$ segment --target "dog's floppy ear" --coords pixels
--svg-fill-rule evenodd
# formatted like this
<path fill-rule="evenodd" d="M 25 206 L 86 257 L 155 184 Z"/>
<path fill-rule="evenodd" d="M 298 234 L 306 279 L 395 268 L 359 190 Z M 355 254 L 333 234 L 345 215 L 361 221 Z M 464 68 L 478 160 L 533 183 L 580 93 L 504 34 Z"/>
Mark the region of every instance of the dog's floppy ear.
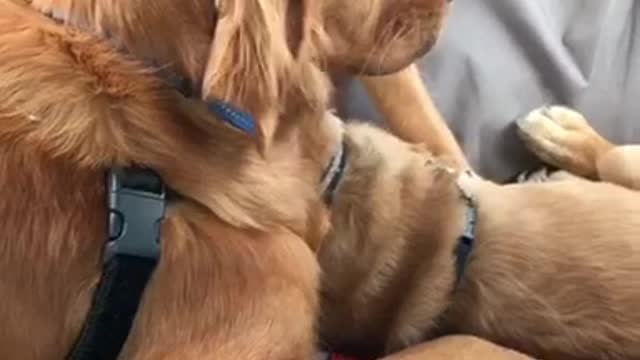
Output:
<path fill-rule="evenodd" d="M 344 70 L 361 75 L 382 75 L 399 71 L 427 52 L 434 44 L 440 32 L 443 21 L 447 11 L 448 0 L 325 0 L 323 11 L 325 29 L 332 42 L 331 48 L 324 51 L 333 69 Z"/>
<path fill-rule="evenodd" d="M 252 115 L 256 122 L 257 138 L 262 151 L 267 148 L 281 125 L 279 115 L 283 113 L 292 90 L 295 90 L 299 69 L 300 57 L 305 56 L 305 43 L 309 36 L 311 19 L 320 14 L 316 0 L 217 0 L 218 20 L 203 82 L 202 95 L 207 100 L 222 100 Z"/>

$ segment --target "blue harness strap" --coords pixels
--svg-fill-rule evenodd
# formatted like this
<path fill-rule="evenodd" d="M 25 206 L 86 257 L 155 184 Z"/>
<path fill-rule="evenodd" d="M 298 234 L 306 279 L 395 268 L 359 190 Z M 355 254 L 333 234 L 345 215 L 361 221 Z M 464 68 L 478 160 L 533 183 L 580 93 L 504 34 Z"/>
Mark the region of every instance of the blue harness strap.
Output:
<path fill-rule="evenodd" d="M 254 116 L 248 112 L 240 110 L 239 108 L 226 101 L 214 99 L 206 102 L 207 107 L 210 112 L 225 122 L 248 135 L 253 136 L 257 135 L 257 125 Z M 190 82 L 184 77 L 175 73 L 171 73 L 167 80 L 169 85 L 180 92 L 184 97 L 188 98 L 192 97 L 191 86 Z"/>
<path fill-rule="evenodd" d="M 344 175 L 347 164 L 348 152 L 348 147 L 343 139 L 340 144 L 336 153 L 332 157 L 326 169 L 325 169 L 321 178 L 320 191 L 324 200 L 327 205 L 331 205 L 336 191 Z"/>
<path fill-rule="evenodd" d="M 462 279 L 468 263 L 471 254 L 475 244 L 475 234 L 477 219 L 477 208 L 470 198 L 465 197 L 466 204 L 465 215 L 465 228 L 463 234 L 458 239 L 458 243 L 455 249 L 456 281 L 456 288 L 458 287 Z"/>

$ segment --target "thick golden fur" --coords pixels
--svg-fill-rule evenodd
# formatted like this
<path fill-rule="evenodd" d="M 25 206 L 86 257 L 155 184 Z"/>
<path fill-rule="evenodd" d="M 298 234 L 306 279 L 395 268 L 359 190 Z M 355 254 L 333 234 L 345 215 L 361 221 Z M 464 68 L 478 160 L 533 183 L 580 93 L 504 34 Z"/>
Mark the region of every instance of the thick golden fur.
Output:
<path fill-rule="evenodd" d="M 347 2 L 339 0 L 320 0 L 325 27 L 331 41 L 327 59 L 332 68 L 345 68 L 356 74 L 373 75 L 384 75 L 399 71 L 429 50 L 437 40 L 448 9 L 442 0 L 368 0 L 357 2 Z"/>
<path fill-rule="evenodd" d="M 139 63 L 123 57 L 96 38 L 66 29 L 37 13 L 4 0 L 0 4 L 0 90 L 4 95 L 0 105 L 0 129 L 2 201 L 0 227 L 5 235 L 0 244 L 1 291 L 7 297 L 0 311 L 3 326 L 0 338 L 0 357 L 8 359 L 61 359 L 69 351 L 83 323 L 101 268 L 101 253 L 105 235 L 103 173 L 109 167 L 134 163 L 155 168 L 182 198 L 171 205 L 163 229 L 163 257 L 144 298 L 135 326 L 125 350 L 127 358 L 146 359 L 176 358 L 185 359 L 281 359 L 308 358 L 314 347 L 313 328 L 318 270 L 311 247 L 323 233 L 324 208 L 315 187 L 338 137 L 335 129 L 327 128 L 323 109 L 309 106 L 294 115 L 303 127 L 292 128 L 272 145 L 266 156 L 260 156 L 253 141 L 208 114 L 201 104 L 186 100 L 170 90 Z M 308 63 L 298 62 L 293 67 L 310 67 L 304 80 L 316 86 L 325 78 Z M 326 93 L 312 93 L 320 103 Z"/>
<path fill-rule="evenodd" d="M 113 166 L 142 165 L 156 169 L 180 197 L 171 204 L 162 230 L 163 258 L 147 290 L 124 353 L 126 359 L 308 359 L 314 349 L 319 267 L 313 255 L 328 227 L 328 215 L 315 186 L 340 139 L 340 127 L 325 119 L 330 89 L 323 65 L 339 66 L 338 42 L 324 31 L 324 8 L 314 1 L 295 2 L 283 0 L 160 2 L 40 1 L 0 0 L 0 184 L 3 191 L 0 224 L 4 237 L 0 242 L 0 290 L 7 298 L 0 310 L 0 359 L 61 359 L 71 348 L 84 321 L 101 269 L 101 256 L 104 240 L 104 172 Z M 187 78 L 192 91 L 206 99 L 220 98 L 255 113 L 262 146 L 210 115 L 199 101 L 185 99 L 160 80 L 174 72 Z M 415 55 L 426 49 L 442 20 L 431 14 L 407 18 L 421 23 L 426 35 L 409 36 L 403 60 L 399 53 L 387 67 L 383 58 L 374 62 L 379 71 L 408 65 Z M 68 20 L 70 29 L 38 13 L 35 9 Z M 371 31 L 390 28 L 381 12 Z M 445 1 L 428 0 L 437 15 Z M 354 61 L 344 61 L 344 67 L 354 66 Z M 161 69 L 152 71 L 149 62 Z"/>
<path fill-rule="evenodd" d="M 274 137 L 281 113 L 292 114 L 302 104 L 325 110 L 328 84 L 318 81 L 302 81 L 309 76 L 318 77 L 307 72 L 318 70 L 310 65 L 315 56 L 313 42 L 302 40 L 313 38 L 323 39 L 322 28 L 317 24 L 321 19 L 316 1 L 304 1 L 305 6 L 294 13 L 288 13 L 289 1 L 261 1 L 203 0 L 180 2 L 163 0 L 150 3 L 142 1 L 131 2 L 56 0 L 31 0 L 31 6 L 39 11 L 62 19 L 67 24 L 109 39 L 113 45 L 155 65 L 166 78 L 175 73 L 189 81 L 186 85 L 194 95 L 207 99 L 224 99 L 251 113 L 259 120 L 260 139 L 267 143 Z M 293 66 L 295 63 L 309 63 L 307 67 Z M 288 17 L 296 18 L 294 24 Z M 292 37 L 298 41 L 288 41 Z"/>
<path fill-rule="evenodd" d="M 300 51 L 314 58 L 324 69 L 333 73 L 346 71 L 359 75 L 393 133 L 406 141 L 426 143 L 437 155 L 445 153 L 464 165 L 466 161 L 457 144 L 423 85 L 416 66 L 408 64 L 431 48 L 436 40 L 448 11 L 443 0 L 364 0 L 347 2 L 340 0 L 275 1 L 274 6 L 265 8 L 257 1 L 205 0 L 181 2 L 162 0 L 151 3 L 142 1 L 110 2 L 102 0 L 85 1 L 69 0 L 23 0 L 39 11 L 64 19 L 68 23 L 110 38 L 116 45 L 162 68 L 165 73 L 176 73 L 187 78 L 192 92 L 205 98 L 221 98 L 243 106 L 260 116 L 261 139 L 268 144 L 280 113 L 290 111 L 292 98 L 299 102 L 306 97 L 291 97 L 288 92 L 301 90 L 309 96 L 321 89 L 291 89 L 290 77 L 305 74 L 292 74 L 288 65 L 293 60 L 283 41 L 277 41 L 286 30 L 289 43 L 308 37 L 314 41 L 294 43 L 293 56 Z M 282 15 L 293 12 L 297 17 L 305 13 L 308 20 L 299 28 L 283 28 Z M 230 52 L 227 48 L 235 40 L 245 45 Z M 235 71 L 224 71 L 231 66 Z"/>
<path fill-rule="evenodd" d="M 534 112 L 519 123 L 521 132 L 536 153 L 553 164 L 609 182 L 596 182 L 580 179 L 553 182 L 498 185 L 457 169 L 422 150 L 368 125 L 348 125 L 345 134 L 351 155 L 346 175 L 338 190 L 333 207 L 332 228 L 319 256 L 323 271 L 321 330 L 324 340 L 339 347 L 381 353 L 411 345 L 444 333 L 471 334 L 543 359 L 634 359 L 640 357 L 640 281 L 640 253 L 638 249 L 640 229 L 640 205 L 639 180 L 637 147 L 615 147 L 596 133 L 579 114 L 564 108 L 555 107 Z M 472 197 L 478 209 L 475 246 L 461 283 L 455 287 L 454 249 L 465 225 L 465 202 L 463 192 Z"/>

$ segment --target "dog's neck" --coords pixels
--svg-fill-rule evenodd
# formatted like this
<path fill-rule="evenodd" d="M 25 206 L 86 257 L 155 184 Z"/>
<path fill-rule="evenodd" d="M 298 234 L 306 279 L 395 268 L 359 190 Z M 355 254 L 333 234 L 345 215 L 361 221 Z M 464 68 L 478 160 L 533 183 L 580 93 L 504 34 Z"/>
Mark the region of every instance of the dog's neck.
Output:
<path fill-rule="evenodd" d="M 389 338 L 389 333 L 367 333 L 361 329 L 388 329 L 398 316 L 407 311 L 403 302 L 417 292 L 422 293 L 425 301 L 433 294 L 447 294 L 447 298 L 433 300 L 440 305 L 434 307 L 433 319 L 445 311 L 456 286 L 455 247 L 465 227 L 465 205 L 455 181 L 457 172 L 438 161 L 425 165 L 423 156 L 416 156 L 403 165 L 400 158 L 396 164 L 370 162 L 356 148 L 352 152 L 352 159 L 333 205 L 333 230 L 321 252 L 320 259 L 325 275 L 325 303 L 323 307 L 328 313 L 323 316 L 323 328 L 348 333 L 354 344 L 364 344 L 375 348 L 398 340 Z M 414 277 L 416 272 L 420 273 L 422 283 L 429 284 L 429 290 L 415 288 L 417 283 L 407 280 Z M 345 314 L 350 314 L 350 320 L 354 325 L 345 327 Z M 333 333 L 322 334 L 331 341 Z M 379 348 L 373 352 L 385 350 Z"/>

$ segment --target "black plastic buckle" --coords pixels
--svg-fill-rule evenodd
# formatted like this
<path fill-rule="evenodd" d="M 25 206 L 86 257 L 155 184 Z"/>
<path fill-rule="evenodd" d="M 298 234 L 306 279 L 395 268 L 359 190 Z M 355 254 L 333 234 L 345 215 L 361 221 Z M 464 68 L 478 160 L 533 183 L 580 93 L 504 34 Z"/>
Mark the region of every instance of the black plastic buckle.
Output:
<path fill-rule="evenodd" d="M 160 240 L 160 230 L 166 207 L 166 190 L 161 178 L 150 169 L 118 168 L 110 170 L 107 176 L 107 208 L 109 212 L 108 223 L 109 239 L 105 247 L 104 261 L 108 262 L 114 255 L 128 255 L 151 259 L 158 259 L 161 253 Z"/>

